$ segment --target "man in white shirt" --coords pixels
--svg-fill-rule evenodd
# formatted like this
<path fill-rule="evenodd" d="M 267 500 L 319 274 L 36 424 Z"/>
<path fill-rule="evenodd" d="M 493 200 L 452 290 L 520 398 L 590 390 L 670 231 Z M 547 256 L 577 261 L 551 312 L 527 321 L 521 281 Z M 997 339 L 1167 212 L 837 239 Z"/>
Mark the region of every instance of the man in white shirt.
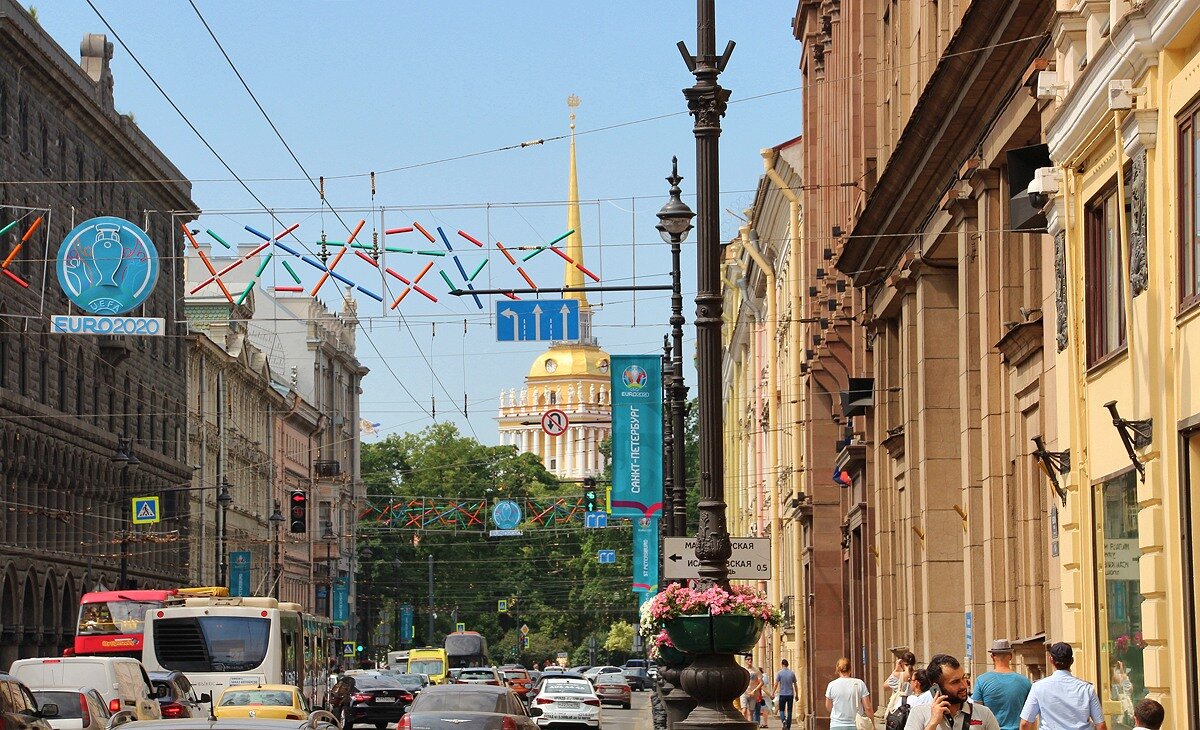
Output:
<path fill-rule="evenodd" d="M 1135 730 L 1161 730 L 1165 717 L 1165 711 L 1162 705 L 1153 699 L 1143 699 L 1134 709 Z"/>
<path fill-rule="evenodd" d="M 1106 730 L 1102 706 L 1092 685 L 1074 676 L 1070 671 L 1073 661 L 1073 648 L 1065 642 L 1057 642 L 1048 647 L 1047 653 L 1050 663 L 1056 668 L 1052 674 L 1034 683 L 1021 712 L 1020 730 L 1093 730 Z"/>
<path fill-rule="evenodd" d="M 970 686 L 960 662 L 952 656 L 940 653 L 932 658 L 926 670 L 926 675 L 936 696 L 932 704 L 912 706 L 904 730 L 944 730 L 947 726 L 953 730 L 1000 730 L 999 725 L 991 711 L 985 706 L 970 702 Z"/>

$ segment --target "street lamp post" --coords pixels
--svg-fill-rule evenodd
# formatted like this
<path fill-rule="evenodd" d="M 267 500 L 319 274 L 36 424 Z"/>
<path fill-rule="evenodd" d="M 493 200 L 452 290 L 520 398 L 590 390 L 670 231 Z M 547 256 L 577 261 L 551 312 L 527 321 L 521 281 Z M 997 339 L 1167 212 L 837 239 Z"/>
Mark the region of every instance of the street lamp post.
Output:
<path fill-rule="evenodd" d="M 218 531 L 218 554 L 217 558 L 218 576 L 218 585 L 228 587 L 227 523 L 227 511 L 233 500 L 232 496 L 229 490 L 230 486 L 226 478 L 222 476 L 218 493 L 216 499 L 218 507 L 217 515 L 218 519 L 217 527 Z"/>
<path fill-rule="evenodd" d="M 272 579 L 272 595 L 279 600 L 281 589 L 281 556 L 280 527 L 284 520 L 281 510 L 281 504 L 279 500 L 274 500 L 274 509 L 269 518 L 273 536 Z"/>
<path fill-rule="evenodd" d="M 675 439 L 672 426 L 671 402 L 673 397 L 673 374 L 671 354 L 672 348 L 669 335 L 665 335 L 661 360 L 663 389 L 663 518 L 661 524 L 661 535 L 668 537 L 675 536 L 673 517 L 674 513 L 673 506 L 674 492 L 673 487 L 674 459 L 673 452 Z"/>
<path fill-rule="evenodd" d="M 117 449 L 110 460 L 120 468 L 120 479 L 119 488 L 122 507 L 122 513 L 130 498 L 129 469 L 140 464 L 133 450 L 132 439 L 124 436 L 118 439 Z M 129 526 L 130 520 L 125 520 L 123 526 L 120 545 L 120 570 L 118 584 L 118 589 L 128 589 L 128 544 L 131 537 Z"/>
<path fill-rule="evenodd" d="M 691 222 L 695 214 L 682 200 L 677 158 L 672 157 L 672 174 L 665 179 L 671 184 L 669 201 L 658 211 L 659 222 L 656 227 L 664 241 L 670 244 L 672 255 L 671 338 L 672 346 L 670 383 L 671 451 L 671 499 L 672 513 L 666 516 L 670 526 L 667 535 L 682 536 L 687 535 L 685 444 L 684 426 L 687 389 L 683 375 L 683 329 L 684 322 L 681 283 L 681 245 L 693 227 Z"/>
<path fill-rule="evenodd" d="M 328 616 L 332 622 L 334 616 L 333 597 L 334 569 L 332 563 L 332 552 L 334 543 L 337 541 L 337 536 L 333 531 L 331 521 L 325 523 L 322 539 L 326 546 L 327 597 L 327 606 Z"/>
<path fill-rule="evenodd" d="M 726 518 L 722 435 L 723 411 L 721 388 L 721 359 L 722 294 L 720 288 L 721 251 L 719 224 L 719 154 L 720 120 L 725 112 L 730 92 L 719 85 L 718 77 L 730 58 L 734 45 L 730 40 L 721 56 L 716 53 L 715 0 L 697 0 L 697 54 L 692 57 L 682 42 L 679 46 L 689 69 L 697 82 L 683 91 L 695 121 L 697 188 L 697 288 L 696 307 L 700 500 L 695 552 L 699 562 L 700 583 L 728 588 L 728 561 L 732 551 Z M 681 671 L 682 686 L 699 703 L 684 722 L 675 723 L 676 730 L 695 730 L 719 727 L 740 730 L 753 727 L 732 707 L 732 702 L 748 685 L 748 674 L 736 664 L 733 654 L 696 655 L 692 664 Z"/>

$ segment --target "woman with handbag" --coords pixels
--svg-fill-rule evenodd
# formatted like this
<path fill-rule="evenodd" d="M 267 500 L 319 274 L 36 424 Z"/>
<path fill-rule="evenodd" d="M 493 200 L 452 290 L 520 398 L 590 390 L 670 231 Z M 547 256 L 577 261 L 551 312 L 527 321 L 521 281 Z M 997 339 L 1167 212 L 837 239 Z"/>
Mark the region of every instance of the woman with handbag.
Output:
<path fill-rule="evenodd" d="M 869 690 L 862 680 L 851 676 L 851 666 L 848 658 L 842 657 L 836 664 L 837 677 L 828 684 L 826 691 L 826 708 L 830 718 L 830 730 L 873 730 L 874 724 L 871 718 L 873 711 Z"/>

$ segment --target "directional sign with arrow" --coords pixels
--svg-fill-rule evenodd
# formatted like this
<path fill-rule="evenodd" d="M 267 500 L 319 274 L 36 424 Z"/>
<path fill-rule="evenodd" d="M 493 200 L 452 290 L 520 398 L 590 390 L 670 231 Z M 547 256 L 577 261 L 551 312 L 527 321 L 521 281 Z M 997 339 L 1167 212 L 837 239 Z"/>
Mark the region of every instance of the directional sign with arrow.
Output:
<path fill-rule="evenodd" d="M 730 537 L 733 550 L 728 566 L 730 579 L 744 579 L 767 580 L 771 578 L 770 559 L 770 538 L 746 538 Z M 663 578 L 668 580 L 699 578 L 699 560 L 695 554 L 696 539 L 691 537 L 666 537 L 664 541 Z"/>
<path fill-rule="evenodd" d="M 496 322 L 497 342 L 550 341 L 579 340 L 579 301 L 572 299 L 543 299 L 539 300 L 501 301 L 496 303 Z"/>

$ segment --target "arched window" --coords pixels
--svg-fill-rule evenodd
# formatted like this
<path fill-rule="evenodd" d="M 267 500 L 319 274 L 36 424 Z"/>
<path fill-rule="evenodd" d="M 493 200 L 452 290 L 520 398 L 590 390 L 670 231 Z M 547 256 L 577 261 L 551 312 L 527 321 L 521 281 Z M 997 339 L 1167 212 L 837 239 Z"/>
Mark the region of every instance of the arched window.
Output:
<path fill-rule="evenodd" d="M 0 137 L 8 137 L 9 133 L 9 122 L 8 120 L 9 110 L 7 86 L 0 80 Z"/>
<path fill-rule="evenodd" d="M 19 100 L 19 131 L 21 152 L 29 155 L 31 142 L 30 135 L 29 106 L 27 97 Z"/>

